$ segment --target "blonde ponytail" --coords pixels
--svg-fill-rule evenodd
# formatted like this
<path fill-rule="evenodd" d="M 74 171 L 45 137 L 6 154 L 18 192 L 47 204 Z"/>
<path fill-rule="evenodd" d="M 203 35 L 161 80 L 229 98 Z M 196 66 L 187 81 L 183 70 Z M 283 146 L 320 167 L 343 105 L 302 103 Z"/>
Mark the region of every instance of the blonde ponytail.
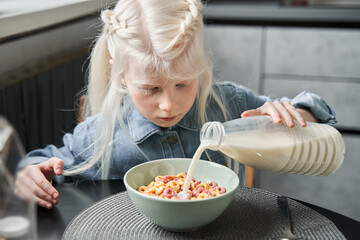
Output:
<path fill-rule="evenodd" d="M 87 111 L 85 114 L 88 116 L 97 114 L 100 111 L 102 103 L 107 93 L 109 84 L 110 74 L 110 66 L 109 62 L 110 58 L 107 45 L 107 34 L 103 32 L 99 37 L 92 51 L 91 56 L 89 70 L 89 79 L 87 92 L 88 98 L 88 106 L 86 107 Z"/>

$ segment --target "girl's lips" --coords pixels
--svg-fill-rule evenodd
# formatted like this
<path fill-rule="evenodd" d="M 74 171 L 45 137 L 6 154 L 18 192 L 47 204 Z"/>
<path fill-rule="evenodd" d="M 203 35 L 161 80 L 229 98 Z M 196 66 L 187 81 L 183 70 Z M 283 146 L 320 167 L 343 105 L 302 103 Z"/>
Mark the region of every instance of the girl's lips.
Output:
<path fill-rule="evenodd" d="M 166 121 L 172 121 L 178 116 L 171 116 L 173 117 L 160 118 L 161 120 Z"/>

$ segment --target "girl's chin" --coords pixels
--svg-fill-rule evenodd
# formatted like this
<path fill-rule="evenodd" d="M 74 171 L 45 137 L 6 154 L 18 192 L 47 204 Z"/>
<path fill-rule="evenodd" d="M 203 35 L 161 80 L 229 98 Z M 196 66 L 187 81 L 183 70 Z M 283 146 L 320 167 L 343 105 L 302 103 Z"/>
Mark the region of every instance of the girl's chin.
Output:
<path fill-rule="evenodd" d="M 155 124 L 160 127 L 163 128 L 167 128 L 171 127 L 175 125 L 179 122 L 178 120 L 170 121 L 163 121 L 159 120 L 161 121 L 157 121 Z"/>
<path fill-rule="evenodd" d="M 159 127 L 164 128 L 168 128 L 173 126 L 177 124 L 177 121 L 176 123 L 170 124 L 171 123 L 167 124 L 157 124 Z"/>

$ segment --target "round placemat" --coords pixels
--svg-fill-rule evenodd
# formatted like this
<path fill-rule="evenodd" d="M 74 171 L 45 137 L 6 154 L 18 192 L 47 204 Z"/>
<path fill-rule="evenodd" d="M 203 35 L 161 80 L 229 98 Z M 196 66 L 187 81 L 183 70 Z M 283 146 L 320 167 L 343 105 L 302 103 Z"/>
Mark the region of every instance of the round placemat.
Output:
<path fill-rule="evenodd" d="M 280 212 L 277 206 L 276 194 L 263 190 L 255 188 L 240 187 L 236 193 L 233 200 L 229 206 L 221 216 L 211 223 L 195 231 L 189 232 L 173 232 L 166 230 L 151 222 L 136 209 L 127 193 L 123 192 L 108 197 L 94 204 L 77 215 L 66 228 L 62 240 L 68 240 L 123 239 L 137 239 L 141 240 L 152 239 L 249 239 L 270 239 L 280 235 L 283 231 Z M 313 210 L 296 201 L 289 199 L 290 212 L 293 224 L 293 229 L 294 233 L 309 240 L 314 239 L 319 240 L 346 239 L 343 235 L 330 220 Z"/>

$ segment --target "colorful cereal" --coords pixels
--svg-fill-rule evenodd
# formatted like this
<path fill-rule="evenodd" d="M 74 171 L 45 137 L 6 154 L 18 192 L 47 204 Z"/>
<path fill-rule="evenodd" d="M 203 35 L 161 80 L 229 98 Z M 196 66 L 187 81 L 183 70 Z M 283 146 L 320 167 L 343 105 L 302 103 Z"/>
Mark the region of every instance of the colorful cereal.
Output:
<path fill-rule="evenodd" d="M 141 186 L 137 189 L 141 193 L 160 198 L 170 199 L 177 200 L 182 200 L 176 195 L 181 192 L 186 178 L 186 172 L 183 172 L 176 175 L 171 175 L 159 176 L 155 177 L 155 181 L 150 182 L 147 186 Z M 193 200 L 204 199 L 218 196 L 226 192 L 225 187 L 220 187 L 213 181 L 202 182 L 198 180 L 193 179 L 190 183 L 189 191 L 189 199 Z"/>

